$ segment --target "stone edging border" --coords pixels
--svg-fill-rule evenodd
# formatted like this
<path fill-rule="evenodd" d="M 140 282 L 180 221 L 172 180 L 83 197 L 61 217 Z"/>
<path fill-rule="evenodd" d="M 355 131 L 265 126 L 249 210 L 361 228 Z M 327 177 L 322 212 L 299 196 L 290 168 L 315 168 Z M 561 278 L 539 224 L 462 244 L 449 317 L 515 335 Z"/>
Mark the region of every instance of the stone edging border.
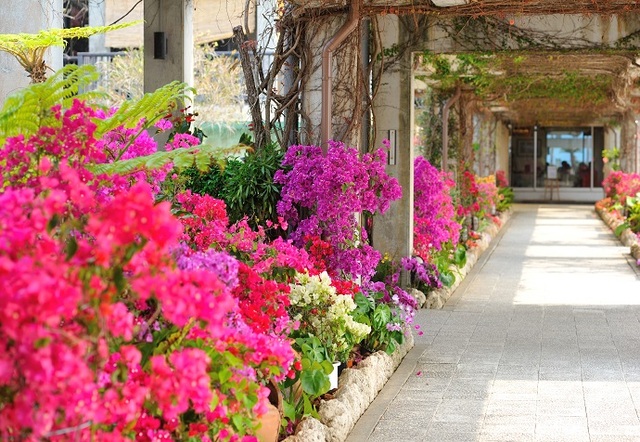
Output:
<path fill-rule="evenodd" d="M 510 209 L 499 214 L 499 218 L 501 222 L 499 227 L 493 222 L 481 232 L 481 238 L 477 241 L 477 246 L 467 250 L 467 260 L 465 265 L 462 269 L 455 267 L 454 269 L 455 281 L 451 287 L 445 287 L 429 292 L 427 296 L 416 290 L 410 292 L 418 301 L 419 305 L 423 308 L 436 309 L 441 309 L 477 262 L 482 254 L 486 251 L 492 241 L 509 220 L 513 211 Z"/>
<path fill-rule="evenodd" d="M 630 252 L 634 259 L 639 260 L 640 258 L 640 244 L 637 235 L 627 228 L 620 235 L 616 235 L 622 244 L 630 248 Z M 605 209 L 595 206 L 595 210 L 603 221 L 611 230 L 615 234 L 616 229 L 624 222 L 618 218 L 613 216 Z"/>
<path fill-rule="evenodd" d="M 344 442 L 357 422 L 395 371 L 414 344 L 414 337 L 409 331 L 409 335 L 403 344 L 391 355 L 379 351 L 371 355 L 361 362 L 354 368 L 344 369 L 339 379 L 339 387 L 336 392 L 334 399 L 322 402 L 319 408 L 320 420 L 309 417 L 302 420 L 298 426 L 296 434 L 286 438 L 283 442 Z"/>

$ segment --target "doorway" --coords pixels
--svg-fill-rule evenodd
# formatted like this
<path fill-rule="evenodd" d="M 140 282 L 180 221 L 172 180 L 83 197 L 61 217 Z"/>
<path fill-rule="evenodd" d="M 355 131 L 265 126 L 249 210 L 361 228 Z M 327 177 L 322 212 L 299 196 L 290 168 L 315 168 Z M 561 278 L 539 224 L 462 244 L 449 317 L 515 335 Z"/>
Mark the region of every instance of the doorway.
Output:
<path fill-rule="evenodd" d="M 535 127 L 515 128 L 512 133 L 511 154 L 511 166 L 512 182 L 516 192 L 516 201 L 543 200 L 545 183 L 550 178 L 557 179 L 559 187 L 559 199 L 565 201 L 591 202 L 596 201 L 602 197 L 603 162 L 602 153 L 604 146 L 604 131 L 602 127 Z"/>

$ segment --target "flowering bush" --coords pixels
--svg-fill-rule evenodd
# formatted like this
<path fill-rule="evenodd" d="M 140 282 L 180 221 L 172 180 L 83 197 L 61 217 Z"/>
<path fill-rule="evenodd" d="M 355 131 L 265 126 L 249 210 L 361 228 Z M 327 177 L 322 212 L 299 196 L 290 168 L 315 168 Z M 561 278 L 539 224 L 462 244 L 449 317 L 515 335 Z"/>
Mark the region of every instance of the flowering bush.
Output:
<path fill-rule="evenodd" d="M 495 174 L 495 178 L 497 187 L 500 188 L 505 188 L 510 186 L 506 177 L 506 174 L 504 170 L 497 170 Z"/>
<path fill-rule="evenodd" d="M 399 272 L 395 272 L 387 281 L 371 281 L 365 284 L 361 293 L 357 293 L 353 299 L 357 306 L 355 316 L 357 321 L 370 325 L 371 331 L 360 344 L 361 353 L 373 352 L 383 350 L 390 354 L 394 351 L 398 345 L 403 343 L 406 334 L 410 333 L 410 328 L 415 316 L 415 312 L 418 306 L 415 299 L 395 283 L 399 276 Z"/>
<path fill-rule="evenodd" d="M 470 170 L 465 170 L 462 174 L 460 180 L 460 204 L 458 207 L 458 216 L 462 217 L 473 216 L 480 211 L 480 206 L 478 202 L 479 194 L 480 191 L 477 184 L 475 175 Z"/>
<path fill-rule="evenodd" d="M 476 181 L 478 190 L 478 205 L 479 209 L 478 212 L 481 217 L 485 217 L 493 214 L 498 202 L 498 189 L 496 186 L 496 179 L 494 175 L 491 175 L 486 177 L 476 177 Z"/>
<path fill-rule="evenodd" d="M 612 171 L 603 181 L 603 186 L 606 197 L 611 198 L 616 203 L 618 203 L 624 206 L 626 202 L 627 197 L 634 197 L 640 190 L 640 176 L 636 173 L 627 173 L 620 171 Z"/>
<path fill-rule="evenodd" d="M 459 239 L 460 225 L 455 219 L 455 213 L 451 193 L 455 185 L 446 173 L 440 172 L 423 157 L 416 157 L 415 162 L 414 195 L 414 253 L 428 262 L 433 251 L 441 250 L 445 244 L 457 244 Z"/>
<path fill-rule="evenodd" d="M 326 241 L 332 246 L 333 254 L 326 257 L 328 266 L 342 279 L 355 279 L 360 276 L 365 280 L 371 278 L 381 255 L 368 244 L 366 231 L 359 226 L 354 214 L 358 212 L 383 213 L 388 209 L 391 202 L 401 196 L 401 189 L 396 179 L 390 177 L 385 173 L 386 155 L 382 148 L 372 154 L 359 155 L 358 151 L 339 142 L 330 141 L 326 157 L 319 146 L 291 146 L 284 157 L 283 166 L 289 169 L 278 171 L 274 178 L 275 182 L 283 185 L 278 211 L 293 229 L 291 237 L 296 245 L 303 246 L 307 237 L 316 237 Z"/>
<path fill-rule="evenodd" d="M 264 332 L 263 324 L 253 319 L 231 290 L 244 276 L 236 260 L 217 251 L 187 249 L 177 241 L 184 233 L 180 222 L 171 213 L 168 203 L 155 204 L 150 185 L 123 177 L 94 175 L 83 166 L 107 160 L 92 134 L 94 111 L 77 101 L 70 110 L 53 109 L 60 122 L 58 126 L 42 128 L 34 137 L 9 139 L 0 153 L 4 186 L 0 199 L 0 280 L 3 286 L 0 319 L 0 438 L 7 439 L 149 440 L 227 439 L 240 437 L 253 441 L 253 416 L 264 413 L 268 391 L 263 385 L 265 378 L 283 379 L 294 357 L 289 341 L 279 336 L 277 324 Z M 191 210 L 202 214 L 217 208 L 195 204 Z M 203 238 L 194 231 L 185 231 L 186 238 Z M 266 310 L 264 314 L 278 316 L 278 310 Z M 211 225 L 211 237 L 221 237 Z"/>
<path fill-rule="evenodd" d="M 304 273 L 298 273 L 290 287 L 290 305 L 288 309 L 291 317 L 299 326 L 294 336 L 304 336 L 313 335 L 321 341 L 327 350 L 330 358 L 335 361 L 346 361 L 352 348 L 370 333 L 371 329 L 368 325 L 360 323 L 354 320 L 352 312 L 357 308 L 351 295 L 338 294 L 329 276 L 325 271 L 317 275 L 311 275 Z"/>
<path fill-rule="evenodd" d="M 443 286 L 440 272 L 435 264 L 425 262 L 421 259 L 416 257 L 406 257 L 401 260 L 402 268 L 409 272 L 412 278 L 412 286 L 426 294 L 431 290 L 440 288 Z"/>

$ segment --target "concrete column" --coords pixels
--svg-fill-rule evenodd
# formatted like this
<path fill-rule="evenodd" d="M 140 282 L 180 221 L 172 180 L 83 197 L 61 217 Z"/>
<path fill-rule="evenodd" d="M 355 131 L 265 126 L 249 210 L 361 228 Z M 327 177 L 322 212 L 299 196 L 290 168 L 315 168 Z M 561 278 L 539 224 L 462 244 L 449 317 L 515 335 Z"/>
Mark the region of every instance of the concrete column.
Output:
<path fill-rule="evenodd" d="M 105 10 L 106 0 L 89 0 L 88 4 L 89 12 L 89 25 L 93 27 L 98 26 L 103 26 L 107 24 L 105 21 Z M 105 41 L 105 34 L 101 33 L 89 37 L 89 52 L 106 52 Z"/>
<path fill-rule="evenodd" d="M 151 92 L 173 81 L 181 81 L 193 86 L 193 15 L 194 7 L 193 0 L 144 0 L 144 93 Z M 163 58 L 154 58 L 154 49 L 158 49 L 154 44 L 154 38 L 156 32 L 163 32 L 166 39 L 166 53 Z"/>
<path fill-rule="evenodd" d="M 395 131 L 395 163 L 387 166 L 387 172 L 399 180 L 403 190 L 403 197 L 394 203 L 386 214 L 375 216 L 373 226 L 373 246 L 383 253 L 388 252 L 394 259 L 411 255 L 413 248 L 413 211 L 414 157 L 412 145 L 413 119 L 411 54 L 407 53 L 398 65 L 382 73 L 380 77 L 380 86 L 374 101 L 374 110 L 376 128 L 374 146 L 381 146 L 384 139 L 389 137 L 389 131 Z M 382 48 L 389 48 L 396 44 L 402 44 L 403 30 L 398 17 L 394 15 L 387 15 L 378 19 L 382 41 Z"/>
<path fill-rule="evenodd" d="M 628 111 L 624 115 L 622 119 L 620 143 L 620 162 L 621 170 L 625 172 L 632 172 L 636 171 L 637 155 L 637 137 L 638 127 L 636 123 L 636 117 L 632 111 Z"/>
<path fill-rule="evenodd" d="M 498 122 L 495 133 L 496 153 L 496 162 L 495 166 L 496 170 L 501 170 L 505 172 L 508 182 L 510 182 L 509 152 L 510 137 L 508 128 L 503 122 Z"/>
<path fill-rule="evenodd" d="M 63 7 L 63 0 L 2 0 L 2 14 L 0 14 L 0 29 L 2 33 L 10 34 L 17 33 L 36 33 L 43 29 L 64 27 L 62 15 Z M 27 72 L 21 67 L 14 57 L 4 52 L 0 52 L 0 106 L 8 94 L 27 86 L 30 82 Z M 45 60 L 48 66 L 54 70 L 61 69 L 63 62 L 62 57 L 63 49 L 58 47 L 49 49 Z"/>

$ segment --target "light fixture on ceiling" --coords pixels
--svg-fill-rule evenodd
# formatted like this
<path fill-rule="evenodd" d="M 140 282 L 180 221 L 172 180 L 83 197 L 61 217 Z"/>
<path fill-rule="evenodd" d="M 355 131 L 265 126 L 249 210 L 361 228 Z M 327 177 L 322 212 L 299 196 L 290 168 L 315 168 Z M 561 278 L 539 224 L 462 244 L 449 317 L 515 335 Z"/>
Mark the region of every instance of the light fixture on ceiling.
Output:
<path fill-rule="evenodd" d="M 432 3 L 437 7 L 448 7 L 465 5 L 469 3 L 469 0 L 432 0 Z"/>

